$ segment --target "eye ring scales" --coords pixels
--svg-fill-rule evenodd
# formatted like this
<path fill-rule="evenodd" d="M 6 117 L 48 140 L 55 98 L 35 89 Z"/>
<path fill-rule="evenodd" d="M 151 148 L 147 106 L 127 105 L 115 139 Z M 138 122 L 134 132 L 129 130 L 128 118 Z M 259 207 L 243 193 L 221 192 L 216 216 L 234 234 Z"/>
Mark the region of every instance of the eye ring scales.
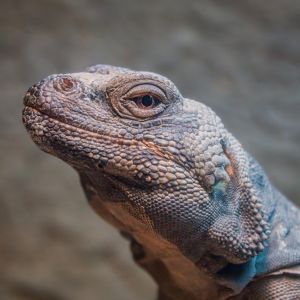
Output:
<path fill-rule="evenodd" d="M 155 117 L 164 111 L 171 102 L 165 91 L 155 83 L 147 81 L 148 82 L 140 82 L 134 85 L 127 85 L 120 87 L 112 92 L 109 96 L 112 105 L 115 111 L 120 115 L 129 119 L 131 119 L 143 121 Z"/>

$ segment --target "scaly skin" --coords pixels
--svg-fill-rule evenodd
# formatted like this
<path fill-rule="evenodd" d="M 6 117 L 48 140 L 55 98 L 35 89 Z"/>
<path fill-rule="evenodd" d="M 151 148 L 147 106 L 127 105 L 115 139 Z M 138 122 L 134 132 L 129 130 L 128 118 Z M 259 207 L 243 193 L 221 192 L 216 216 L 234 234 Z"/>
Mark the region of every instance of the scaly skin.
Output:
<path fill-rule="evenodd" d="M 24 98 L 23 121 L 33 140 L 42 150 L 63 160 L 77 170 L 89 202 L 99 215 L 116 227 L 130 240 L 134 259 L 153 276 L 159 286 L 159 299 L 171 300 L 190 299 L 300 299 L 300 239 L 299 234 L 300 224 L 299 211 L 271 185 L 257 162 L 246 153 L 240 144 L 224 127 L 220 120 L 210 108 L 198 102 L 183 98 L 173 83 L 160 75 L 104 65 L 96 65 L 81 73 L 52 75 L 31 87 Z"/>

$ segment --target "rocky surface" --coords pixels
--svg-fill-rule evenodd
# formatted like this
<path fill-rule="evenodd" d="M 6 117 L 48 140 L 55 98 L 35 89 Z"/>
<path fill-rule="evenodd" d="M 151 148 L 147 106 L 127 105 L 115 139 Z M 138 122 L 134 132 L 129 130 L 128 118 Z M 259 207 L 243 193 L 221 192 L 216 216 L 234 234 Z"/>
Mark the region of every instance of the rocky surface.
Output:
<path fill-rule="evenodd" d="M 300 86 L 300 2 L 289 0 L 261 1 L 257 0 L 235 1 L 150 1 L 42 0 L 5 0 L 0 2 L 0 81 L 1 95 L 0 130 L 0 300 L 45 300 L 120 299 L 125 300 L 154 299 L 155 292 L 152 280 L 131 261 L 127 243 L 117 232 L 98 218 L 87 204 L 74 171 L 62 162 L 43 153 L 32 143 L 21 122 L 22 97 L 29 86 L 49 74 L 54 73 L 77 71 L 96 63 L 105 63 L 158 72 L 170 77 L 179 87 L 183 95 L 200 100 L 209 105 L 220 115 L 226 125 L 262 164 L 276 186 L 296 202 L 300 203 L 299 171 L 300 167 Z"/>

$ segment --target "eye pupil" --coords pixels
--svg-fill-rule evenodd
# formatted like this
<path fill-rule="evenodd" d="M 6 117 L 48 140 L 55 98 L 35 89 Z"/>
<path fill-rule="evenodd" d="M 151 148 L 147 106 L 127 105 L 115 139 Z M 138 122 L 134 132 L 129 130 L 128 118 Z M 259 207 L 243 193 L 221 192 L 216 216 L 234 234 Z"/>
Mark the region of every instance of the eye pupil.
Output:
<path fill-rule="evenodd" d="M 162 102 L 157 98 L 151 95 L 145 95 L 143 96 L 132 98 L 132 99 L 140 109 L 148 110 L 156 107 Z"/>
<path fill-rule="evenodd" d="M 153 97 L 149 95 L 144 95 L 146 96 L 143 96 L 141 100 L 141 104 L 146 107 L 149 107 L 153 105 L 154 103 L 155 102 Z"/>

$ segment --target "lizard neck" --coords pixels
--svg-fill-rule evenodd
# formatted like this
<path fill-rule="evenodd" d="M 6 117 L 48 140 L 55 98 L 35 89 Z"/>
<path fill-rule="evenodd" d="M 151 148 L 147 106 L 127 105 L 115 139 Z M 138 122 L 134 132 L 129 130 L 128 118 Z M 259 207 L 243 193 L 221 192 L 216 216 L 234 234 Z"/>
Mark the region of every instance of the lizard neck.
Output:
<path fill-rule="evenodd" d="M 175 247 L 164 240 L 160 241 L 156 237 L 154 242 L 149 235 L 147 238 L 141 237 L 141 243 L 134 238 L 130 236 L 131 245 L 131 249 L 135 262 L 148 272 L 158 284 L 160 292 L 165 296 L 161 299 L 184 300 L 189 299 L 193 300 L 226 299 L 232 294 L 233 291 L 221 285 L 185 256 Z"/>
<path fill-rule="evenodd" d="M 243 264 L 234 265 L 208 254 L 203 256 L 199 261 L 195 262 L 188 258 L 172 243 L 161 237 L 152 230 L 151 219 L 139 221 L 135 214 L 146 216 L 144 212 L 137 212 L 136 208 L 130 207 L 130 201 L 111 184 L 111 180 L 102 175 L 96 177 L 91 174 L 81 173 L 81 181 L 89 202 L 99 215 L 122 232 L 129 238 L 134 259 L 137 263 L 149 273 L 158 284 L 161 294 L 167 295 L 166 299 L 178 300 L 185 299 L 195 300 L 204 299 L 226 299 L 232 295 L 240 292 L 255 277 L 283 267 L 275 262 L 282 262 L 282 257 L 275 257 L 280 245 L 278 244 L 283 237 L 288 243 L 287 249 L 291 248 L 292 240 L 277 234 L 281 233 L 285 235 L 290 229 L 286 227 L 287 223 L 281 217 L 296 215 L 291 222 L 299 223 L 299 214 L 285 198 L 272 187 L 267 178 L 254 160 L 251 169 L 251 177 L 259 197 L 261 198 L 270 222 L 272 233 L 270 239 L 272 246 L 265 249 L 262 253 Z M 295 258 L 300 264 L 300 256 L 294 247 L 297 255 L 286 257 L 290 264 L 295 264 Z M 212 266 L 221 267 L 221 271 L 215 270 L 204 271 L 205 258 L 210 270 Z M 287 210 L 293 210 L 296 214 L 287 213 Z M 295 242 L 295 246 L 300 246 Z"/>
<path fill-rule="evenodd" d="M 165 295 L 163 299 L 182 300 L 194 300 L 225 299 L 231 294 L 231 290 L 221 285 L 204 271 L 201 267 L 186 257 L 176 246 L 149 229 L 151 225 L 147 226 L 147 220 L 140 222 L 131 214 L 126 212 L 132 211 L 128 202 L 120 192 L 113 188 L 109 180 L 104 176 L 98 176 L 97 178 L 81 173 L 80 176 L 82 185 L 90 204 L 97 213 L 108 222 L 119 229 L 124 237 L 130 240 L 131 245 L 131 249 L 135 262 L 148 272 L 157 283 L 159 287 L 160 294 Z M 126 219 L 126 224 L 122 221 Z"/>
<path fill-rule="evenodd" d="M 254 159 L 250 158 L 251 161 L 250 176 L 257 193 L 263 204 L 270 226 L 271 233 L 268 242 L 268 246 L 264 250 L 244 264 L 237 265 L 229 264 L 223 269 L 215 275 L 218 282 L 231 288 L 236 293 L 240 293 L 251 280 L 260 276 L 264 276 L 280 269 L 291 266 L 300 265 L 300 240 L 298 233 L 300 229 L 300 217 L 299 210 L 275 188 L 272 186 L 264 172 L 259 165 Z"/>

